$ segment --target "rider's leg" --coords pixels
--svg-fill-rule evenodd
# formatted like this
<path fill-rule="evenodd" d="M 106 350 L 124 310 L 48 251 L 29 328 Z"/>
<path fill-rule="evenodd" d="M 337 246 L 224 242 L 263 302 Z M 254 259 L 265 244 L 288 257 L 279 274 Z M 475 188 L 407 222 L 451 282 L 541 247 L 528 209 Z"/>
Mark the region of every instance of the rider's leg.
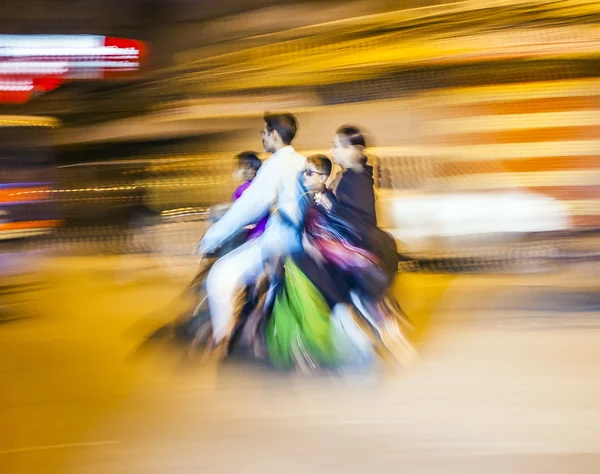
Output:
<path fill-rule="evenodd" d="M 213 328 L 214 343 L 220 343 L 229 333 L 235 312 L 236 295 L 248 284 L 256 280 L 263 271 L 263 263 L 262 246 L 259 238 L 249 242 L 218 260 L 211 269 L 207 277 L 206 284 L 209 307 Z"/>
<path fill-rule="evenodd" d="M 332 321 L 334 329 L 334 343 L 338 352 L 342 359 L 342 367 L 353 370 L 359 370 L 367 368 L 371 366 L 374 360 L 374 355 L 372 342 L 356 322 L 353 317 L 351 308 L 346 304 L 340 303 L 333 308 L 332 317 Z"/>

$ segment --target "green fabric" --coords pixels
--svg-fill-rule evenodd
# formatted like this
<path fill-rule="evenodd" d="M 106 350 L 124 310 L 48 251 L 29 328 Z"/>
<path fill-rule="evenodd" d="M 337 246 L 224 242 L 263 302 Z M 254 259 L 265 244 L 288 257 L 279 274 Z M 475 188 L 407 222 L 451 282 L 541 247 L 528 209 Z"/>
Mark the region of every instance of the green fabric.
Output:
<path fill-rule="evenodd" d="M 291 259 L 287 259 L 285 266 L 284 282 L 282 292 L 277 296 L 271 316 L 266 326 L 266 340 L 270 359 L 275 366 L 282 368 L 290 368 L 295 365 L 294 350 L 300 347 L 307 352 L 314 361 L 322 365 L 329 365 L 336 362 L 336 354 L 332 336 L 331 311 L 324 298 L 317 288 L 302 272 Z"/>

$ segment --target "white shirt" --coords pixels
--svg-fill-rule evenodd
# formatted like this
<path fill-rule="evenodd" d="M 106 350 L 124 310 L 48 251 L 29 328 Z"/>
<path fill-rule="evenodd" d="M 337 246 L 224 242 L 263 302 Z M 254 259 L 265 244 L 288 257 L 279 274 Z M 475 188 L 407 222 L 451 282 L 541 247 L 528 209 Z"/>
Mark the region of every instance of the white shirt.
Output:
<path fill-rule="evenodd" d="M 286 246 L 290 244 L 289 225 L 284 224 L 281 214 L 295 225 L 299 226 L 303 217 L 300 202 L 302 192 L 299 175 L 305 168 L 306 158 L 296 152 L 292 146 L 288 145 L 280 149 L 263 163 L 251 185 L 245 190 L 241 197 L 234 202 L 226 214 L 207 231 L 201 242 L 200 248 L 204 251 L 212 251 L 224 243 L 227 239 L 246 226 L 255 223 L 274 207 L 276 212 L 271 214 L 264 233 L 261 237 L 265 246 L 272 252 L 278 253 L 286 251 Z"/>

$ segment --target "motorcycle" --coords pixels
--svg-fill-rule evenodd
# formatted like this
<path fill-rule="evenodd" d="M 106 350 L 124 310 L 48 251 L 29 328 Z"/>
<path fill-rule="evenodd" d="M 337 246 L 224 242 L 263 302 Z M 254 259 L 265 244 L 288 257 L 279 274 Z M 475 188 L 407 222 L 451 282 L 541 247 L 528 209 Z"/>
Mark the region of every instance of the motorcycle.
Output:
<path fill-rule="evenodd" d="M 182 340 L 190 344 L 189 356 L 205 358 L 216 351 L 225 357 L 240 356 L 244 358 L 270 363 L 265 334 L 265 326 L 284 281 L 282 262 L 272 262 L 257 282 L 246 288 L 239 295 L 230 336 L 219 347 L 215 346 L 212 335 L 212 325 L 207 300 L 205 280 L 213 264 L 220 258 L 247 242 L 249 231 L 244 230 L 229 239 L 214 253 L 205 256 L 201 261 L 196 275 L 185 291 L 186 296 L 194 302 L 189 310 L 180 315 L 175 325 L 177 333 Z M 391 294 L 387 293 L 378 299 L 360 298 L 354 302 L 353 314 L 362 331 L 370 341 L 372 349 L 383 359 L 395 360 L 405 367 L 416 358 L 416 351 L 405 335 L 414 332 L 413 324 Z M 312 367 L 311 372 L 320 370 L 317 364 L 311 363 L 311 354 L 301 354 L 296 366 Z M 222 209 L 211 210 L 211 220 L 216 221 L 222 214 Z"/>

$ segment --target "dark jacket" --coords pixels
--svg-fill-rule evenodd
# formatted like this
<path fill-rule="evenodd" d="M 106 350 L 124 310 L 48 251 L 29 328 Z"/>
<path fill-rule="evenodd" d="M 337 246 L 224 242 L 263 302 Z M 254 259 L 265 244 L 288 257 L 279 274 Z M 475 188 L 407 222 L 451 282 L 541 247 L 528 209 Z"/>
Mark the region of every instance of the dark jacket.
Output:
<path fill-rule="evenodd" d="M 375 278 L 375 275 L 366 276 L 356 275 L 355 281 L 350 283 L 353 287 L 360 288 L 362 292 L 371 296 L 377 296 L 387 290 L 391 284 L 398 269 L 398 257 L 395 240 L 390 234 L 377 227 L 375 208 L 375 195 L 374 190 L 373 167 L 365 164 L 362 171 L 345 170 L 342 175 L 337 188 L 337 204 L 333 206 L 332 212 L 347 221 L 362 240 L 361 246 L 369 251 L 379 259 L 379 268 L 382 273 Z"/>
<path fill-rule="evenodd" d="M 359 228 L 363 229 L 368 226 L 375 226 L 376 222 L 373 168 L 369 165 L 363 165 L 362 171 L 356 171 L 349 169 L 343 171 L 334 191 L 337 199 L 332 209 L 333 213 L 350 222 Z"/>

